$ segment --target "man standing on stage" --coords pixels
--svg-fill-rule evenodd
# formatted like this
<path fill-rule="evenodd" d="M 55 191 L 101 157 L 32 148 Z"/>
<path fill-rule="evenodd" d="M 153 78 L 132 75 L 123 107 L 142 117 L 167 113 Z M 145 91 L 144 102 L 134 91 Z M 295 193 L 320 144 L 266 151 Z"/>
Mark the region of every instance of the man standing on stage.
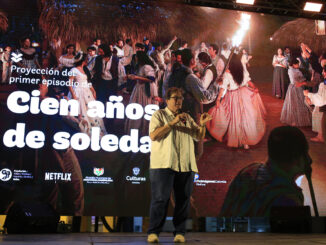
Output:
<path fill-rule="evenodd" d="M 158 236 L 161 231 L 165 221 L 171 192 L 173 190 L 174 194 L 175 204 L 173 223 L 175 227 L 174 236 L 174 242 L 185 242 L 184 234 L 186 230 L 185 226 L 190 206 L 190 198 L 193 186 L 194 173 L 198 171 L 196 163 L 193 140 L 202 140 L 205 136 L 206 131 L 205 126 L 208 121 L 212 119 L 210 115 L 206 113 L 202 114 L 200 118 L 199 127 L 189 114 L 180 112 L 182 107 L 183 99 L 182 90 L 178 88 L 173 87 L 168 89 L 166 96 L 167 108 L 156 111 L 153 115 L 150 122 L 149 131 L 152 142 L 150 164 L 150 170 L 151 190 L 152 198 L 150 212 L 150 221 L 147 241 L 153 243 L 158 242 Z"/>

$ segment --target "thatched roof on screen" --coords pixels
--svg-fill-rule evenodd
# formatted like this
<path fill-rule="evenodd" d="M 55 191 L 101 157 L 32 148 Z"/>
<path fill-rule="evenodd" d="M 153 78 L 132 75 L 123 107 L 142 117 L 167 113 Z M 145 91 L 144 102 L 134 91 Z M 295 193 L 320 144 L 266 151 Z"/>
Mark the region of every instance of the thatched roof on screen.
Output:
<path fill-rule="evenodd" d="M 6 14 L 0 10 L 0 32 L 5 32 L 7 30 L 8 26 L 8 20 Z"/>
<path fill-rule="evenodd" d="M 39 23 L 43 31 L 49 39 L 55 38 L 59 38 L 65 43 L 79 41 L 85 41 L 89 42 L 96 37 L 101 37 L 105 42 L 117 40 L 118 37 L 126 38 L 130 37 L 134 40 L 141 41 L 145 35 L 152 40 L 161 40 L 165 42 L 172 38 L 175 35 L 184 40 L 198 40 L 199 41 L 208 39 L 215 35 L 218 27 L 222 25 L 220 21 L 209 19 L 207 13 L 199 7 L 195 7 L 181 4 L 160 3 L 153 1 L 109 0 L 82 0 L 78 1 L 68 0 L 40 0 L 41 11 Z M 225 12 L 219 11 L 221 16 Z M 215 18 L 221 17 L 216 14 Z"/>
<path fill-rule="evenodd" d="M 315 21 L 308 19 L 295 19 L 297 20 L 290 21 L 281 26 L 273 35 L 273 43 L 278 46 L 282 47 L 287 46 L 294 47 L 298 47 L 301 42 L 305 43 L 314 51 L 319 53 L 326 50 L 326 35 L 317 35 L 315 31 Z"/>

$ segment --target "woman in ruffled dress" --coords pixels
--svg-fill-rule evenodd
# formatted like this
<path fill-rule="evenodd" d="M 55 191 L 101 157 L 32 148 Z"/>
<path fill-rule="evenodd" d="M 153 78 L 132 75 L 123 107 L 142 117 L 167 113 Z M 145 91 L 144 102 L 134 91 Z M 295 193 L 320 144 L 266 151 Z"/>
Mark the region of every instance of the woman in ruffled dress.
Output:
<path fill-rule="evenodd" d="M 272 64 L 274 68 L 273 77 L 273 83 L 272 94 L 278 98 L 283 99 L 285 98 L 286 93 L 289 82 L 288 80 L 287 69 L 288 64 L 287 62 L 287 58 L 283 55 L 283 51 L 280 47 L 277 51 L 277 55 L 274 55 Z"/>
<path fill-rule="evenodd" d="M 146 105 L 153 104 L 158 104 L 158 88 L 156 83 L 154 65 L 152 61 L 150 60 L 148 55 L 143 51 L 137 51 L 136 55 L 136 59 L 138 66 L 138 70 L 137 75 L 131 74 L 128 75 L 127 78 L 136 82 L 136 84 L 132 92 L 129 103 L 136 103 L 141 105 L 145 108 Z M 131 129 L 138 129 L 141 136 L 148 135 L 149 121 L 143 118 L 137 119 L 139 120 L 126 119 L 125 130 L 128 135 Z"/>
<path fill-rule="evenodd" d="M 219 141 L 226 140 L 229 147 L 242 147 L 245 149 L 249 149 L 249 145 L 257 145 L 263 137 L 265 133 L 266 127 L 265 117 L 266 111 L 257 89 L 244 73 L 242 64 L 238 55 L 233 55 L 230 62 L 229 67 L 223 77 L 223 82 L 215 106 L 210 109 L 208 113 L 213 116 L 213 120 L 207 123 L 207 129 L 212 136 Z M 221 99 L 226 89 L 227 93 L 221 102 Z"/>
<path fill-rule="evenodd" d="M 87 66 L 87 55 L 82 53 L 78 53 L 74 59 L 74 65 L 75 67 L 70 70 L 73 75 L 68 78 L 73 82 L 73 86 L 69 86 L 69 91 L 68 98 L 78 100 L 80 109 L 78 118 L 80 131 L 86 133 L 89 135 L 91 134 L 91 127 L 100 127 L 100 135 L 103 136 L 107 133 L 104 124 L 103 119 L 98 117 L 92 117 L 88 116 L 87 112 L 89 108 L 88 107 L 88 103 L 92 101 L 96 100 L 96 93 L 94 87 L 90 86 L 89 79 L 90 74 L 87 75 L 84 70 L 84 66 Z"/>
<path fill-rule="evenodd" d="M 311 113 L 310 108 L 306 105 L 302 87 L 307 85 L 306 79 L 302 73 L 299 68 L 299 61 L 295 59 L 290 62 L 289 73 L 290 83 L 282 109 L 280 121 L 283 123 L 293 126 L 301 127 L 304 126 L 312 126 L 312 117 Z"/>

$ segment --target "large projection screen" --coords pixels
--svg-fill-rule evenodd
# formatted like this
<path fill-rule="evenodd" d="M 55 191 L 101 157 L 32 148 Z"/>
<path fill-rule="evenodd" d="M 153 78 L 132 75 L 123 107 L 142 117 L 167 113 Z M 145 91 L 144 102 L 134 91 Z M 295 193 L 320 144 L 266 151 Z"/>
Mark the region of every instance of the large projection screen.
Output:
<path fill-rule="evenodd" d="M 50 203 L 61 215 L 132 216 L 148 216 L 150 204 L 149 164 L 151 141 L 148 134 L 148 124 L 153 113 L 163 106 L 164 80 L 169 73 L 171 52 L 179 50 L 185 41 L 197 56 L 200 52 L 208 53 L 212 43 L 219 47 L 218 56 L 225 54 L 232 48 L 232 38 L 240 27 L 239 21 L 243 12 L 205 7 L 200 7 L 156 1 L 121 1 L 87 0 L 77 1 L 64 0 L 60 1 L 35 1 L 23 12 L 24 1 L 13 1 L 0 7 L 0 44 L 2 61 L 0 91 L 1 112 L 0 131 L 0 213 L 4 214 L 13 202 L 37 202 Z M 247 51 L 246 57 L 252 56 L 246 67 L 267 111 L 265 118 L 266 127 L 262 139 L 248 149 L 241 147 L 228 147 L 225 139 L 221 142 L 208 134 L 203 144 L 203 155 L 197 162 L 199 173 L 195 175 L 193 193 L 191 199 L 191 215 L 196 216 L 219 216 L 230 184 L 241 169 L 253 163 L 265 163 L 267 159 L 267 138 L 273 128 L 284 125 L 280 119 L 285 99 L 273 97 L 273 58 L 279 48 L 290 47 L 292 57 L 301 57 L 300 44 L 305 43 L 319 56 L 325 49 L 325 35 L 315 35 L 315 20 L 299 19 L 254 13 L 245 13 L 251 16 L 250 25 L 239 45 Z M 123 66 L 128 58 L 121 56 L 119 46 L 109 62 L 117 64 L 117 87 L 96 87 L 96 100 L 91 86 L 94 81 L 75 68 L 66 68 L 73 65 L 66 47 L 74 47 L 76 53 L 81 51 L 86 54 L 94 39 L 99 38 L 102 43 L 114 46 L 120 40 L 131 39 L 134 53 L 136 43 L 143 43 L 147 38 L 154 47 L 161 45 L 163 50 L 176 37 L 169 50 L 163 54 L 164 63 L 156 70 L 154 83 L 147 87 L 139 81 L 123 79 L 124 73 L 140 74 L 136 64 L 132 69 Z M 326 163 L 325 144 L 308 140 L 316 135 L 311 126 L 299 127 L 309 142 L 309 152 L 312 159 L 312 179 L 320 215 L 326 215 L 326 200 L 323 192 L 326 188 Z M 296 182 L 303 192 L 305 205 L 309 205 L 314 215 L 313 207 L 306 177 L 300 177 Z M 209 111 L 216 103 L 202 106 L 204 111 Z M 150 46 L 148 55 L 155 56 L 155 49 Z M 203 72 L 203 67 L 198 65 L 199 72 Z M 11 47 L 11 53 L 4 52 Z"/>

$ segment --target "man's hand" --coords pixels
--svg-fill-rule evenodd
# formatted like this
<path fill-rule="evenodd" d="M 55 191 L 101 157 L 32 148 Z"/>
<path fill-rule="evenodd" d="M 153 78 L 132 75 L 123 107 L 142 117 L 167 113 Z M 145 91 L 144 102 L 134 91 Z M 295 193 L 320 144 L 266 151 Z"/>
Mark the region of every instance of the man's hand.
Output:
<path fill-rule="evenodd" d="M 310 90 L 304 90 L 303 92 L 304 96 L 306 96 L 307 98 L 309 91 Z"/>
<path fill-rule="evenodd" d="M 309 97 L 305 97 L 305 100 L 308 105 L 312 105 L 312 102 Z"/>
<path fill-rule="evenodd" d="M 87 128 L 88 126 L 88 122 L 84 119 L 82 119 L 80 123 L 84 128 Z"/>
<path fill-rule="evenodd" d="M 163 98 L 157 96 L 156 95 L 153 99 L 158 102 L 161 103 L 165 102 L 164 101 Z"/>
<path fill-rule="evenodd" d="M 306 49 L 305 48 L 306 45 L 303 43 L 301 43 L 300 46 L 302 49 Z"/>
<path fill-rule="evenodd" d="M 216 83 L 220 85 L 223 83 L 223 78 L 222 77 L 218 77 L 220 78 L 216 79 Z"/>
<path fill-rule="evenodd" d="M 305 82 L 297 82 L 295 85 L 295 87 L 299 87 L 307 85 L 307 83 Z"/>
<path fill-rule="evenodd" d="M 212 116 L 211 115 L 207 113 L 203 113 L 200 118 L 200 126 L 205 126 L 208 121 L 212 120 Z"/>
<path fill-rule="evenodd" d="M 173 39 L 174 41 L 177 40 L 177 36 L 174 36 Z"/>
<path fill-rule="evenodd" d="M 181 113 L 177 115 L 176 115 L 174 119 L 169 123 L 170 126 L 174 126 L 176 124 L 181 121 L 186 121 L 187 119 L 187 114 L 185 113 Z"/>
<path fill-rule="evenodd" d="M 131 80 L 135 80 L 136 78 L 134 77 L 137 77 L 133 74 L 129 74 L 128 76 L 127 74 L 127 78 Z"/>

